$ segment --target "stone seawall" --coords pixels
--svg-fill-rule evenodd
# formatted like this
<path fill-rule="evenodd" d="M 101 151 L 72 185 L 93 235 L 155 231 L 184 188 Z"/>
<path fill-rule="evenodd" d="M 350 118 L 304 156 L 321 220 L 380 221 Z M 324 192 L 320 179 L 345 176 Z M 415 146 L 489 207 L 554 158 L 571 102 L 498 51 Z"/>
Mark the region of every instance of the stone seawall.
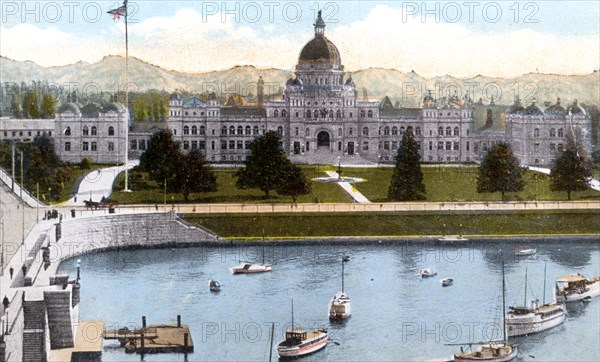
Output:
<path fill-rule="evenodd" d="M 105 250 L 162 247 L 181 245 L 190 245 L 202 243 L 218 243 L 222 242 L 218 236 L 206 229 L 185 222 L 172 212 L 165 213 L 113 214 L 99 216 L 65 219 L 60 225 L 60 237 L 56 243 L 50 246 L 50 258 L 54 267 L 47 270 L 53 275 L 59 263 L 64 260 L 78 255 Z"/>

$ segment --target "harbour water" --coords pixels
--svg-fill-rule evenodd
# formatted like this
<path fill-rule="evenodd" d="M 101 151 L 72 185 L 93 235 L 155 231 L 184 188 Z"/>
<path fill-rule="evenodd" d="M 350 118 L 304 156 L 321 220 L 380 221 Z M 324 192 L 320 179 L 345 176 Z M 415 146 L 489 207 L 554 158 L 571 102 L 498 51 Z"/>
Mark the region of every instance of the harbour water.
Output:
<path fill-rule="evenodd" d="M 448 344 L 501 338 L 501 250 L 504 254 L 506 272 L 507 306 L 523 303 L 525 267 L 528 272 L 528 299 L 543 299 L 543 271 L 547 264 L 546 301 L 551 301 L 555 277 L 573 272 L 591 276 L 600 275 L 600 244 L 587 240 L 552 239 L 545 241 L 536 240 L 537 254 L 527 257 L 517 257 L 512 253 L 517 246 L 530 244 L 524 240 L 466 242 L 459 246 L 427 244 L 380 243 L 357 245 L 334 245 L 320 244 L 287 246 L 211 247 L 116 251 L 81 256 L 81 320 L 104 320 L 107 329 L 140 327 L 142 316 L 147 316 L 148 324 L 175 323 L 177 313 L 190 328 L 196 351 L 186 357 L 188 361 L 268 361 L 271 324 L 275 323 L 275 343 L 282 339 L 284 329 L 291 326 L 291 300 L 294 300 L 294 324 L 305 328 L 326 327 L 333 341 L 323 350 L 302 360 L 309 361 L 414 361 L 449 359 L 461 347 Z M 569 305 L 566 323 L 548 331 L 514 340 L 519 344 L 521 361 L 600 361 L 600 297 L 590 303 Z M 350 260 L 345 266 L 345 289 L 352 301 L 352 317 L 343 324 L 330 324 L 327 318 L 327 304 L 332 295 L 341 289 L 341 258 L 349 254 Z M 254 275 L 232 275 L 228 269 L 241 261 L 262 262 L 263 250 L 267 261 L 273 264 L 273 272 Z M 140 361 L 140 355 L 127 355 L 118 345 L 105 342 L 103 361 Z M 145 361 L 184 361 L 186 356 L 175 354 L 143 356 Z M 439 273 L 436 277 L 421 279 L 416 272 L 426 265 Z M 76 275 L 75 260 L 68 260 L 61 265 L 61 271 Z M 223 286 L 221 292 L 213 293 L 208 290 L 208 279 L 217 279 Z M 454 277 L 454 285 L 443 288 L 438 281 L 445 277 Z"/>

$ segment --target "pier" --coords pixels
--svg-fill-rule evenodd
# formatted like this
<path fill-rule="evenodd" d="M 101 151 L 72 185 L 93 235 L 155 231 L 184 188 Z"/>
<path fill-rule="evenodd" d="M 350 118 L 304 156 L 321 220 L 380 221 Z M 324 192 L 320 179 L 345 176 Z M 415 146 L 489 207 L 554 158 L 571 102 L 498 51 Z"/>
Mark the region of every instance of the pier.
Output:
<path fill-rule="evenodd" d="M 127 353 L 137 353 L 142 354 L 149 353 L 191 353 L 194 349 L 190 331 L 188 325 L 182 325 L 180 316 L 178 315 L 176 325 L 146 325 L 144 316 L 142 329 L 130 330 L 126 328 L 115 330 L 105 330 L 102 337 L 107 340 L 117 340 Z"/>

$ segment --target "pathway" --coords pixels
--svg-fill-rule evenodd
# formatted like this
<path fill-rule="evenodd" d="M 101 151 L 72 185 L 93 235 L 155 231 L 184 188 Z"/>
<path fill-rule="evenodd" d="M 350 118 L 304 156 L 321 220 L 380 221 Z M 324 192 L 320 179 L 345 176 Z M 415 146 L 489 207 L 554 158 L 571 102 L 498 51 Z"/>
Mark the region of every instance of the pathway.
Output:
<path fill-rule="evenodd" d="M 530 166 L 525 167 L 529 170 L 534 171 L 546 174 L 546 175 L 550 175 L 551 171 L 550 169 L 546 168 Z M 596 179 L 592 178 L 590 182 L 590 186 L 593 190 L 600 191 L 600 181 Z"/>
<path fill-rule="evenodd" d="M 87 174 L 83 179 L 80 184 L 76 195 L 68 200 L 62 205 L 69 206 L 82 206 L 85 199 L 99 202 L 103 197 L 107 199 L 111 195 L 114 182 L 120 173 L 125 171 L 125 167 L 121 166 L 116 166 L 114 167 L 106 168 L 95 170 Z M 132 160 L 127 163 L 127 169 L 131 169 L 139 164 L 139 160 Z"/>
<path fill-rule="evenodd" d="M 355 202 L 360 203 L 370 203 L 370 201 L 361 193 L 349 182 L 336 182 L 346 193 L 350 195 Z M 334 171 L 325 171 L 331 179 L 339 179 L 340 175 Z"/>

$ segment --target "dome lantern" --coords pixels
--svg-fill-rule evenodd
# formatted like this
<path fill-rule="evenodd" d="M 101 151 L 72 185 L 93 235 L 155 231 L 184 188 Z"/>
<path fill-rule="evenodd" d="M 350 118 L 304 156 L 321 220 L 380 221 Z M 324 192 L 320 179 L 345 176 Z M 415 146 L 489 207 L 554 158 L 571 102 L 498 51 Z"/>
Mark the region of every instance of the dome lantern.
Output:
<path fill-rule="evenodd" d="M 320 9 L 318 12 L 318 16 L 315 24 L 313 24 L 315 29 L 315 37 L 323 37 L 326 24 L 322 18 L 322 12 Z"/>

